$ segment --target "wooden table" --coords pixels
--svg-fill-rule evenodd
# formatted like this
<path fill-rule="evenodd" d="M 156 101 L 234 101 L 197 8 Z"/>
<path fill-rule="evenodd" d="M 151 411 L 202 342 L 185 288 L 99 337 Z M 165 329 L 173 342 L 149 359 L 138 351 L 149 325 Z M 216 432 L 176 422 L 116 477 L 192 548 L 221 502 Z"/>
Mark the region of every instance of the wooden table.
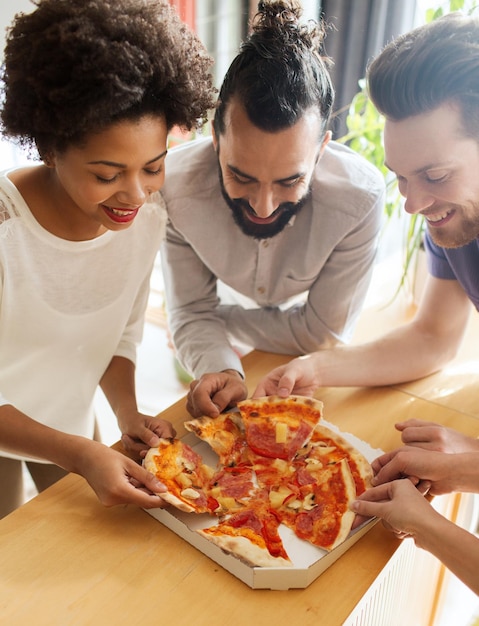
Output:
<path fill-rule="evenodd" d="M 344 622 L 398 550 L 400 543 L 378 523 L 344 555 L 306 589 L 282 591 L 253 590 L 196 550 L 142 510 L 129 505 L 104 509 L 83 479 L 75 475 L 69 475 L 0 522 L 0 620 L 13 626 L 63 626 L 157 624 L 212 626 L 258 624 L 264 626 L 282 624 L 338 626 Z M 325 418 L 375 446 L 388 451 L 400 444 L 400 437 L 394 428 L 394 422 L 412 417 L 437 421 L 474 436 L 479 435 L 479 421 L 460 407 L 452 407 L 419 397 L 399 388 L 345 389 L 327 388 L 317 394 L 325 403 Z M 264 373 L 286 359 L 275 355 L 253 351 L 244 360 L 250 390 Z M 182 399 L 163 412 L 162 417 L 170 419 L 181 434 L 183 421 L 187 416 Z"/>

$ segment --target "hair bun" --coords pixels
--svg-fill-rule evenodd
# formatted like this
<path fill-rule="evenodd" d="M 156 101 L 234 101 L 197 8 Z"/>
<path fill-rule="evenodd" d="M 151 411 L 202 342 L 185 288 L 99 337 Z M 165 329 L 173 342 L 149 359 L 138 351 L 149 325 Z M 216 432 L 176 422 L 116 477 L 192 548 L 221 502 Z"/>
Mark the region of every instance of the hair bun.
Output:
<path fill-rule="evenodd" d="M 283 30 L 288 27 L 298 28 L 299 20 L 303 11 L 300 3 L 296 0 L 261 0 L 258 4 L 258 11 L 254 17 L 252 25 L 254 31 L 277 29 Z"/>

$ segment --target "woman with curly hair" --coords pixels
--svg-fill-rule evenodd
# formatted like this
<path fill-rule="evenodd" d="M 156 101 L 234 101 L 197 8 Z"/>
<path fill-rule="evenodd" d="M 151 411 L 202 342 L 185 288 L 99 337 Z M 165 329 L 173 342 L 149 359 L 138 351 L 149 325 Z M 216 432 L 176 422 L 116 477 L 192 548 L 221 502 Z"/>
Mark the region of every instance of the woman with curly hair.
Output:
<path fill-rule="evenodd" d="M 159 438 L 175 435 L 171 423 L 138 412 L 134 380 L 136 346 L 141 338 L 151 271 L 163 232 L 165 212 L 158 191 L 163 183 L 168 131 L 176 125 L 189 129 L 199 126 L 214 103 L 214 91 L 209 71 L 211 62 L 203 47 L 164 0 L 38 0 L 32 13 L 17 15 L 7 34 L 3 72 L 1 121 L 3 135 L 38 153 L 41 163 L 0 174 L 0 470 L 3 485 L 0 500 L 0 517 L 22 503 L 22 461 L 26 462 L 39 491 L 70 471 L 84 476 L 103 504 L 134 503 L 143 507 L 162 506 L 162 484 L 133 460 L 93 440 L 95 422 L 92 405 L 96 388 L 100 384 L 116 415 L 126 448 L 139 459 L 141 450 L 157 444 Z"/>

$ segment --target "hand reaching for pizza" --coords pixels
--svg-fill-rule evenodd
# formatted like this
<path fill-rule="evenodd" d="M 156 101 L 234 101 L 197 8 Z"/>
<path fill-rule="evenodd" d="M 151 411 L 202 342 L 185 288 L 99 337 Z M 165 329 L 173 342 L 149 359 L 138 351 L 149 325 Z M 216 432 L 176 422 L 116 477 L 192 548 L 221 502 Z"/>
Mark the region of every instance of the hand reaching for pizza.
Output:
<path fill-rule="evenodd" d="M 375 486 L 400 478 L 409 477 L 414 484 L 424 481 L 430 482 L 430 495 L 437 495 L 459 491 L 477 491 L 477 453 L 449 454 L 407 446 L 403 446 L 379 457 L 373 461 L 372 465 L 375 475 L 371 482 Z"/>
<path fill-rule="evenodd" d="M 399 538 L 412 537 L 417 546 L 428 551 L 442 561 L 444 565 L 477 594 L 479 594 L 479 580 L 477 574 L 479 559 L 479 542 L 474 534 L 460 527 L 438 513 L 423 496 L 424 492 L 422 488 L 415 488 L 411 481 L 404 479 L 384 484 L 365 491 L 351 506 L 358 515 L 382 517 L 383 524 Z M 444 454 L 442 456 L 456 456 Z"/>
<path fill-rule="evenodd" d="M 200 379 L 192 381 L 188 395 L 186 408 L 193 417 L 199 417 L 205 415 L 211 417 L 216 417 L 223 411 L 236 405 L 236 403 L 246 398 L 248 393 L 246 385 L 238 372 L 234 370 L 227 370 L 220 372 L 203 374 Z"/>
<path fill-rule="evenodd" d="M 427 491 L 424 487 L 416 488 L 411 481 L 402 479 L 383 484 L 367 490 L 350 506 L 356 514 L 364 518 L 377 517 L 383 520 L 383 524 L 400 539 L 410 536 L 417 538 L 417 529 L 427 528 L 427 519 L 429 515 L 437 514 L 427 500 L 423 497 Z"/>
<path fill-rule="evenodd" d="M 291 394 L 306 396 L 312 396 L 320 385 L 320 383 L 314 368 L 311 363 L 312 355 L 307 355 L 293 359 L 286 364 L 278 367 L 269 372 L 259 383 L 253 394 L 253 398 L 265 396 L 276 395 L 285 398 Z"/>
<path fill-rule="evenodd" d="M 447 453 L 479 452 L 479 439 L 470 437 L 455 430 L 433 422 L 413 419 L 395 424 L 396 429 L 402 432 L 402 440 L 404 444 L 421 448 Z"/>
<path fill-rule="evenodd" d="M 75 448 L 75 458 L 74 465 L 71 469 L 85 478 L 102 504 L 108 507 L 120 504 L 132 504 L 145 508 L 152 508 L 166 506 L 160 494 L 167 489 L 157 478 L 134 461 L 126 456 L 100 443 L 86 439 L 82 439 Z"/>
<path fill-rule="evenodd" d="M 175 436 L 176 432 L 171 423 L 158 417 L 146 415 L 136 411 L 127 411 L 118 416 L 118 422 L 122 435 L 121 439 L 123 446 L 127 452 L 137 459 L 143 457 L 148 449 L 157 445 L 161 438 L 171 438 Z"/>

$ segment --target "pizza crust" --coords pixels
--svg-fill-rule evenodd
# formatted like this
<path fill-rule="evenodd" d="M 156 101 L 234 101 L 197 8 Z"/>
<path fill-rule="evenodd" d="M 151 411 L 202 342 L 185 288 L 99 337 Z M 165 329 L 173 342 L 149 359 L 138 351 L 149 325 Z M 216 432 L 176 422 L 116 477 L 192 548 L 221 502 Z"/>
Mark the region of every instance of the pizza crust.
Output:
<path fill-rule="evenodd" d="M 156 494 L 161 497 L 164 502 L 173 506 L 178 509 L 187 513 L 193 513 L 196 509 L 182 500 L 177 497 L 173 494 L 169 492 L 163 492 Z"/>
<path fill-rule="evenodd" d="M 323 407 L 323 402 L 313 397 L 291 395 L 286 398 L 273 395 L 255 398 L 251 398 L 237 403 L 237 406 L 241 413 L 246 410 L 249 412 L 253 411 L 257 411 L 261 414 L 265 410 L 273 409 L 277 415 L 290 412 L 296 408 L 309 421 L 312 419 L 316 424 L 322 415 Z"/>
<path fill-rule="evenodd" d="M 275 557 L 270 554 L 266 548 L 263 548 L 251 542 L 248 538 L 241 536 L 232 536 L 225 534 L 220 535 L 207 533 L 208 529 L 196 531 L 225 552 L 234 556 L 249 566 L 256 567 L 292 567 L 292 562 L 281 557 Z"/>
<path fill-rule="evenodd" d="M 346 459 L 341 460 L 341 473 L 345 487 L 346 495 L 347 509 L 343 513 L 341 517 L 341 522 L 339 531 L 333 543 L 327 546 L 323 546 L 329 551 L 332 550 L 343 542 L 348 536 L 355 518 L 355 512 L 350 509 L 350 505 L 356 498 L 356 489 L 355 482 Z"/>

